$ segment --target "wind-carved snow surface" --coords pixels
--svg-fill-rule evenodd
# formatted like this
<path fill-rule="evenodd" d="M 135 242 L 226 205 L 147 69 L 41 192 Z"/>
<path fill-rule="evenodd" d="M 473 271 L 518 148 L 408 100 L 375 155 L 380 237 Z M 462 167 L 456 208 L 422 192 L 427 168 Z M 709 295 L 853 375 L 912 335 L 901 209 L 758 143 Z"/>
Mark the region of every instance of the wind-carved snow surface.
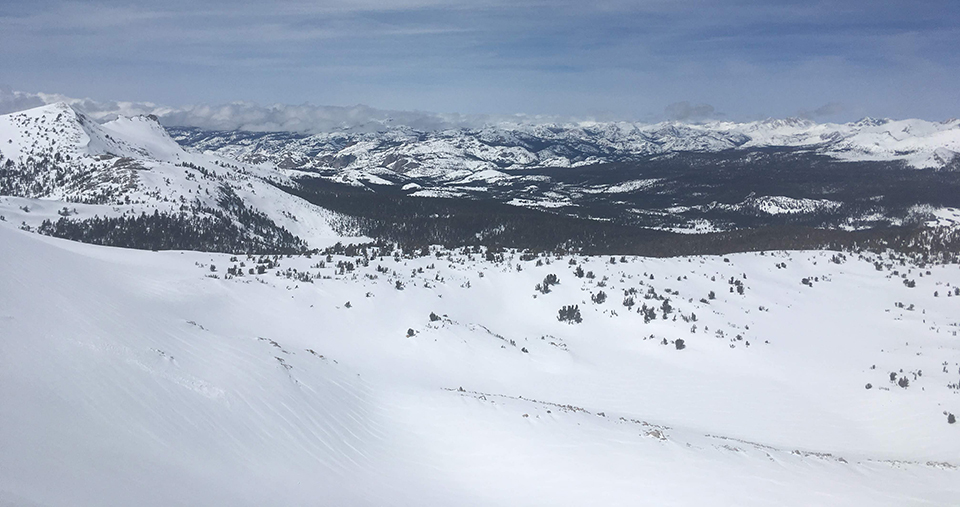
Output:
<path fill-rule="evenodd" d="M 917 266 L 886 255 L 836 255 L 832 252 L 774 252 L 691 258 L 526 257 L 506 252 L 501 261 L 485 261 L 484 255 L 439 251 L 417 258 L 298 257 L 256 258 L 189 252 L 150 252 L 91 246 L 26 233 L 5 222 L 0 225 L 0 504 L 45 506 L 308 505 L 605 505 L 854 506 L 955 505 L 960 495 L 960 425 L 947 423 L 947 413 L 960 414 L 960 272 L 955 265 Z M 577 304 L 582 323 L 559 322 L 558 309 Z M 534 289 L 550 273 L 560 278 L 547 294 Z"/>
<path fill-rule="evenodd" d="M 220 208 L 221 187 L 226 186 L 246 203 L 312 246 L 326 246 L 342 239 L 334 230 L 336 215 L 276 188 L 273 184 L 292 185 L 287 176 L 270 164 L 249 164 L 214 155 L 193 153 L 183 149 L 152 116 L 120 118 L 101 125 L 62 102 L 0 117 L 0 163 L 35 165 L 45 160 L 60 170 L 39 168 L 33 182 L 18 195 L 0 197 L 0 215 L 34 228 L 44 220 L 50 219 L 130 216 L 157 211 L 175 213 L 196 205 L 211 208 Z"/>

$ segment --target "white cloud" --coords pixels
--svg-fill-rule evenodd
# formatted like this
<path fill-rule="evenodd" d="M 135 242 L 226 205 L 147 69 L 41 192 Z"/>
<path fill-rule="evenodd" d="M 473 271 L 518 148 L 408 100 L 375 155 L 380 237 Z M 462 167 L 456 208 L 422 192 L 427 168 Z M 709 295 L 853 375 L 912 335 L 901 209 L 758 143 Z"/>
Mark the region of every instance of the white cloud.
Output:
<path fill-rule="evenodd" d="M 57 102 L 65 102 L 99 121 L 108 121 L 118 117 L 153 114 L 166 126 L 195 127 L 212 130 L 280 131 L 311 133 L 335 131 L 376 131 L 399 126 L 404 126 L 423 131 L 457 128 L 474 128 L 497 123 L 539 123 L 579 121 L 570 117 L 518 115 L 466 115 L 454 113 L 437 113 L 417 111 L 398 111 L 378 109 L 363 105 L 345 106 L 330 106 L 277 104 L 265 106 L 250 102 L 237 102 L 215 105 L 204 104 L 173 107 L 147 102 L 101 101 L 73 98 L 58 94 L 20 92 L 0 87 L 0 115 Z"/>
<path fill-rule="evenodd" d="M 666 116 L 671 119 L 681 121 L 695 121 L 707 119 L 717 116 L 715 109 L 712 105 L 706 104 L 692 104 L 686 101 L 669 104 L 665 109 Z"/>

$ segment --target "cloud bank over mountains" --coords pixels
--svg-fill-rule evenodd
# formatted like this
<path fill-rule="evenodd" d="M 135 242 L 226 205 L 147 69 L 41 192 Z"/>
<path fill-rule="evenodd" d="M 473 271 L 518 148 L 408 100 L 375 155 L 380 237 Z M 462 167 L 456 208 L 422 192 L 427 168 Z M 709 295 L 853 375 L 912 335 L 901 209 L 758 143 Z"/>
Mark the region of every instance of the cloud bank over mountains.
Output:
<path fill-rule="evenodd" d="M 330 106 L 277 104 L 265 106 L 250 102 L 237 102 L 215 105 L 204 104 L 173 107 L 148 102 L 104 101 L 74 98 L 59 94 L 32 93 L 0 88 L 0 115 L 57 102 L 66 102 L 99 121 L 108 121 L 120 116 L 130 116 L 151 114 L 157 116 L 163 125 L 193 127 L 211 130 L 280 131 L 308 133 L 339 131 L 363 132 L 378 131 L 394 127 L 403 126 L 422 131 L 431 131 L 455 128 L 475 128 L 490 124 L 567 122 L 586 120 L 557 116 L 513 115 L 470 115 L 416 111 L 398 111 L 378 109 L 364 105 L 344 106 Z"/>
<path fill-rule="evenodd" d="M 100 101 L 88 98 L 74 98 L 63 94 L 23 92 L 0 86 L 0 115 L 64 101 L 101 123 L 122 116 L 155 115 L 163 125 L 170 127 L 194 127 L 206 130 L 266 132 L 294 132 L 308 134 L 331 132 L 377 132 L 403 127 L 423 132 L 430 132 L 461 128 L 474 129 L 490 126 L 502 126 L 558 124 L 585 127 L 599 123 L 625 122 L 648 125 L 664 121 L 690 124 L 731 121 L 724 112 L 718 111 L 710 104 L 683 101 L 668 105 L 660 116 L 650 116 L 641 120 L 606 115 L 582 116 L 511 114 L 469 114 L 379 109 L 361 104 L 350 106 L 323 106 L 306 103 L 262 105 L 254 102 L 241 101 L 219 104 L 195 104 L 176 107 L 143 101 Z M 844 109 L 840 103 L 829 103 L 812 111 L 800 110 L 794 117 L 819 122 Z"/>

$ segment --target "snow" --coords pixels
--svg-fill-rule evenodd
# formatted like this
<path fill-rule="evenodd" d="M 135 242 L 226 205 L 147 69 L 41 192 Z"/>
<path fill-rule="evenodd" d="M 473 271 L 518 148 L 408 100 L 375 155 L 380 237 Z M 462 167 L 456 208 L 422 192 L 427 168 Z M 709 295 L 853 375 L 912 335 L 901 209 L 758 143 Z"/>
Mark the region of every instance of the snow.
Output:
<path fill-rule="evenodd" d="M 464 189 L 422 189 L 410 193 L 409 196 L 413 197 L 436 198 L 463 198 L 467 196 L 467 193 L 462 190 Z"/>
<path fill-rule="evenodd" d="M 461 185 L 478 182 L 496 183 L 505 180 L 513 179 L 512 177 L 500 171 L 487 169 L 487 170 L 478 171 L 460 180 L 451 183 L 451 185 Z"/>
<path fill-rule="evenodd" d="M 169 161 L 185 155 L 184 150 L 175 142 L 158 122 L 155 117 L 139 116 L 135 117 L 120 117 L 99 127 L 119 138 L 127 140 L 134 148 L 138 155 L 145 156 L 159 160 Z"/>
<path fill-rule="evenodd" d="M 184 150 L 150 117 L 121 118 L 100 126 L 64 103 L 0 117 L 0 153 L 16 161 L 60 153 L 79 172 L 92 175 L 92 186 L 47 188 L 29 197 L 0 197 L 0 505 L 48 507 L 134 505 L 637 505 L 639 499 L 651 505 L 954 505 L 960 494 L 960 426 L 946 423 L 946 413 L 960 414 L 960 272 L 955 265 L 919 267 L 887 255 L 833 257 L 834 252 L 773 252 L 664 259 L 565 256 L 523 261 L 509 250 L 504 262 L 484 261 L 484 255 L 438 250 L 422 258 L 378 257 L 345 273 L 334 266 L 358 258 L 284 257 L 262 275 L 247 274 L 258 259 L 197 252 L 148 252 L 73 243 L 19 231 L 65 215 L 78 219 L 178 209 L 185 196 L 215 207 L 218 185 L 228 185 L 242 200 L 314 246 L 362 240 L 334 231 L 339 216 L 277 189 L 299 173 L 264 161 L 240 163 L 220 155 L 261 153 L 263 146 L 199 153 Z M 316 175 L 356 185 L 390 185 L 420 175 L 439 175 L 452 185 L 545 180 L 508 172 L 541 161 L 569 160 L 554 153 L 501 146 L 533 134 L 576 142 L 593 138 L 596 155 L 569 163 L 599 162 L 609 153 L 728 149 L 759 143 L 850 147 L 836 156 L 900 157 L 922 166 L 931 156 L 947 165 L 960 147 L 952 143 L 960 123 L 879 120 L 831 127 L 797 119 L 748 124 L 585 124 L 565 129 L 527 126 L 440 134 L 420 146 L 401 146 L 419 136 L 404 128 L 348 146 L 344 135 L 327 135 L 323 142 L 356 159 L 345 169 Z M 782 214 L 834 209 L 833 201 L 764 196 L 712 207 Z M 408 182 L 401 187 L 413 196 L 462 198 L 489 186 L 426 188 Z M 925 206 L 911 212 L 929 225 L 957 226 L 960 210 Z M 508 204 L 544 208 L 575 205 L 558 192 L 546 192 L 543 199 L 512 199 Z M 632 192 L 658 183 L 653 179 L 590 187 L 586 193 Z M 637 306 L 660 308 L 666 296 L 674 311 L 646 323 Z M 557 320 L 559 308 L 578 304 L 584 322 L 572 325 Z M 117 190 L 118 199 L 89 205 L 98 188 Z M 712 231 L 712 223 L 695 219 L 677 232 Z M 562 281 L 545 294 L 533 289 L 550 273 Z M 389 170 L 407 159 L 429 163 Z M 890 380 L 891 373 L 910 381 L 906 388 Z M 313 151 L 292 142 L 298 157 Z M 574 275 L 577 265 L 596 277 Z"/>
<path fill-rule="evenodd" d="M 538 208 L 557 208 L 574 207 L 579 205 L 566 199 L 542 199 L 538 200 L 518 198 L 514 198 L 509 201 L 506 204 L 514 206 Z"/>
<path fill-rule="evenodd" d="M 834 505 L 954 505 L 960 494 L 960 426 L 947 424 L 944 412 L 960 413 L 960 397 L 947 385 L 960 381 L 959 297 L 946 294 L 960 285 L 957 265 L 918 267 L 875 255 L 830 261 L 833 252 L 776 252 L 665 259 L 632 258 L 612 264 L 607 257 L 541 257 L 542 267 L 509 252 L 503 264 L 447 252 L 416 259 L 379 258 L 340 276 L 333 267 L 341 256 L 318 269 L 319 256 L 284 258 L 264 275 L 224 278 L 226 268 L 251 259 L 192 252 L 146 252 L 79 244 L 25 233 L 7 221 L 0 224 L 0 504 L 52 506 L 98 505 L 638 505 Z M 649 323 L 621 304 L 625 290 L 637 288 L 636 303 L 660 307 L 661 301 L 641 297 L 650 288 L 669 297 L 678 321 L 659 318 Z M 557 309 L 577 303 L 584 320 L 575 326 L 557 321 Z M 561 279 L 548 295 L 533 289 L 550 272 Z M 290 268 L 320 276 L 308 283 L 278 275 Z M 890 371 L 910 378 L 906 389 L 889 382 Z M 576 278 L 570 259 L 597 278 Z M 610 296 L 602 305 L 590 301 L 600 289 Z M 731 291 L 730 277 L 745 286 L 744 295 Z"/>
<path fill-rule="evenodd" d="M 841 203 L 824 199 L 814 199 L 804 198 L 798 199 L 785 196 L 764 196 L 759 198 L 752 198 L 745 201 L 744 205 L 763 213 L 772 215 L 808 213 L 834 210 L 840 207 Z"/>
<path fill-rule="evenodd" d="M 260 142 L 251 143 L 243 136 L 238 143 L 228 135 L 204 137 L 198 144 L 222 155 L 242 159 L 259 160 L 265 157 L 275 162 L 298 159 L 306 167 L 337 171 L 391 171 L 413 178 L 423 178 L 446 184 L 474 177 L 491 181 L 503 179 L 501 175 L 523 168 L 572 167 L 641 159 L 653 155 L 666 155 L 682 152 L 713 152 L 767 148 L 801 148 L 843 161 L 902 161 L 914 168 L 942 168 L 948 166 L 960 150 L 960 121 L 934 122 L 915 119 L 903 120 L 864 120 L 847 124 L 819 123 L 801 119 L 790 118 L 743 123 L 721 122 L 698 124 L 667 122 L 655 124 L 620 122 L 591 122 L 546 124 L 500 123 L 477 129 L 462 128 L 420 132 L 405 126 L 390 128 L 382 132 L 330 133 L 272 138 L 266 135 Z"/>
<path fill-rule="evenodd" d="M 0 219 L 16 225 L 25 224 L 34 228 L 38 226 L 45 220 L 55 221 L 62 217 L 66 217 L 74 219 L 87 219 L 96 216 L 115 218 L 125 214 L 138 212 L 141 208 L 137 205 L 120 205 L 112 206 L 92 205 L 80 203 L 68 203 L 59 200 L 23 198 L 10 196 L 0 196 Z"/>
<path fill-rule="evenodd" d="M 275 188 L 274 183 L 292 185 L 292 181 L 284 172 L 269 164 L 242 163 L 216 155 L 187 152 L 173 140 L 155 118 L 146 116 L 122 118 L 100 125 L 62 102 L 0 117 L 0 152 L 4 157 L 20 162 L 30 157 L 52 159 L 55 155 L 63 157 L 60 164 L 74 171 L 75 183 L 52 182 L 37 194 L 19 197 L 0 197 L 0 215 L 35 228 L 45 219 L 57 220 L 61 209 L 78 210 L 72 218 L 115 217 L 126 213 L 179 212 L 182 205 L 198 200 L 204 206 L 217 209 L 221 186 L 228 186 L 246 202 L 314 247 L 326 247 L 344 239 L 334 228 L 340 216 Z M 367 172 L 354 171 L 353 180 L 388 185 L 392 183 Z M 22 212 L 24 205 L 32 212 Z"/>
<path fill-rule="evenodd" d="M 651 179 L 633 180 L 610 186 L 606 188 L 605 193 L 626 193 L 648 188 L 654 185 L 662 179 L 657 178 L 653 178 Z"/>
<path fill-rule="evenodd" d="M 943 208 L 934 208 L 922 210 L 928 213 L 933 217 L 925 222 L 925 226 L 930 227 L 960 227 L 960 209 L 948 207 Z"/>
<path fill-rule="evenodd" d="M 673 227 L 659 227 L 655 229 L 682 234 L 701 234 L 706 233 L 719 232 L 722 230 L 706 219 L 699 218 L 695 219 L 689 220 L 681 226 Z"/>

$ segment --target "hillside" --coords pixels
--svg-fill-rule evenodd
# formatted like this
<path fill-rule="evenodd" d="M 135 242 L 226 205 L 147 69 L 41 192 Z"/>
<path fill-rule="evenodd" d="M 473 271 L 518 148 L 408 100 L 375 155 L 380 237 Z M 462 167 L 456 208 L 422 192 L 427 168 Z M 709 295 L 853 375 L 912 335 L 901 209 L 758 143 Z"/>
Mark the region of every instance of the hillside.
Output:
<path fill-rule="evenodd" d="M 340 238 L 334 230 L 339 217 L 276 189 L 274 183 L 290 182 L 274 168 L 241 163 L 216 156 L 186 152 L 152 116 L 121 118 L 101 125 L 62 102 L 21 112 L 0 116 L 0 216 L 16 225 L 92 242 L 143 248 L 172 248 L 229 251 L 294 251 L 331 244 Z M 122 236 L 110 237 L 108 229 L 126 230 Z"/>
<path fill-rule="evenodd" d="M 422 257 L 376 248 L 307 257 L 252 257 L 192 252 L 146 252 L 81 244 L 30 234 L 0 222 L 0 449 L 0 504 L 48 507 L 94 505 L 638 505 L 952 505 L 960 494 L 960 425 L 948 423 L 948 415 L 960 413 L 959 271 L 955 265 L 918 265 L 896 255 L 788 251 L 680 258 L 545 256 L 434 249 Z"/>

